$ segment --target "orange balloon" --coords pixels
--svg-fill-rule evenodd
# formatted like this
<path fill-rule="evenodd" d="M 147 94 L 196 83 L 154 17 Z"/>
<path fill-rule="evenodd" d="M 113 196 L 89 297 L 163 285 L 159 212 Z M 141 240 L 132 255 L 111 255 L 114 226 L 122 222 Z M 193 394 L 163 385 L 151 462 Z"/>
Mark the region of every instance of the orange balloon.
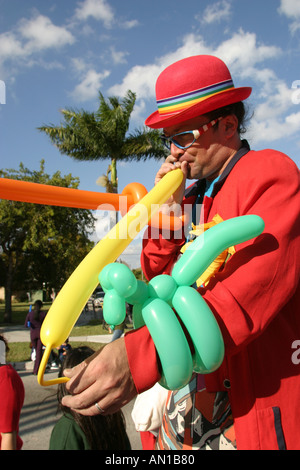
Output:
<path fill-rule="evenodd" d="M 95 209 L 120 211 L 123 217 L 129 210 L 129 208 L 139 202 L 147 193 L 146 187 L 139 183 L 129 183 L 123 190 L 121 194 L 113 193 L 101 193 L 71 188 L 61 187 L 4 178 L 0 178 L 0 198 L 9 200 L 48 205 L 96 210 Z M 178 230 L 184 225 L 188 224 L 189 219 L 186 214 L 181 217 L 169 216 L 165 214 L 159 213 L 154 215 L 149 223 L 153 227 L 163 229 Z"/>
<path fill-rule="evenodd" d="M 126 207 L 124 203 L 124 207 L 123 205 L 123 201 L 121 198 L 120 200 L 120 204 L 119 209 L 123 217 L 129 210 L 132 205 L 137 203 L 147 194 L 147 190 L 146 189 L 142 184 L 138 183 L 129 183 L 123 190 L 120 197 L 124 197 L 124 200 L 126 203 Z"/>
<path fill-rule="evenodd" d="M 189 216 L 186 214 L 181 215 L 183 216 L 178 217 L 172 216 L 159 212 L 154 215 L 151 219 L 149 223 L 150 226 L 156 228 L 169 230 L 174 231 L 181 229 L 184 226 L 189 222 Z"/>
<path fill-rule="evenodd" d="M 102 209 L 112 209 L 112 205 L 115 211 L 119 211 L 120 195 L 116 193 L 101 193 L 70 188 L 60 187 L 12 179 L 0 178 L 0 198 L 5 199 L 24 202 L 58 206 L 79 208 L 96 210 L 100 205 L 108 205 Z M 147 192 L 143 185 L 136 183 L 130 183 L 124 190 L 122 194 L 127 196 L 127 206 L 131 206 L 143 197 Z"/>

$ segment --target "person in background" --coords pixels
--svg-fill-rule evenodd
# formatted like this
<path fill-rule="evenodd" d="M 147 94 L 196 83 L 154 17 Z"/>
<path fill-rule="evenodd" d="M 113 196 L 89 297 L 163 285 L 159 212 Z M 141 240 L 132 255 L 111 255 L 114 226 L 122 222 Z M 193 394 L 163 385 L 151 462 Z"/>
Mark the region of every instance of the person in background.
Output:
<path fill-rule="evenodd" d="M 124 322 L 120 324 L 115 326 L 113 330 L 110 327 L 109 329 L 112 334 L 112 337 L 111 342 L 112 342 L 120 338 L 121 338 L 124 333 L 125 328 L 126 324 L 125 320 Z"/>
<path fill-rule="evenodd" d="M 49 450 L 130 450 L 131 446 L 126 431 L 125 420 L 122 411 L 103 417 L 100 407 L 97 415 L 92 417 L 87 416 L 83 416 L 62 405 L 62 398 L 68 394 L 65 384 L 59 384 L 57 393 L 58 403 L 58 411 L 63 412 L 62 416 L 53 428 L 50 439 Z M 76 348 L 70 349 L 67 353 L 64 359 L 60 376 L 62 376 L 64 368 L 69 367 L 73 367 L 91 356 L 94 352 L 91 348 L 84 346 Z"/>
<path fill-rule="evenodd" d="M 58 354 L 60 363 L 62 364 L 68 351 L 72 348 L 69 342 L 69 338 L 67 338 L 65 342 L 61 345 L 60 346 L 58 350 Z"/>
<path fill-rule="evenodd" d="M 36 300 L 33 307 L 29 312 L 26 317 L 25 326 L 30 328 L 30 336 L 32 348 L 36 351 L 33 373 L 35 375 L 37 375 L 40 363 L 42 358 L 43 352 L 43 347 L 42 343 L 40 339 L 40 332 L 43 321 L 46 315 L 46 311 L 42 311 L 43 303 L 41 300 Z"/>
<path fill-rule="evenodd" d="M 8 352 L 9 348 L 4 337 L 0 335 L 0 450 L 19 450 L 22 448 L 23 442 L 19 435 L 19 423 L 21 410 L 24 403 L 25 392 L 23 383 L 21 378 L 14 368 L 10 364 L 6 364 L 6 353 Z"/>

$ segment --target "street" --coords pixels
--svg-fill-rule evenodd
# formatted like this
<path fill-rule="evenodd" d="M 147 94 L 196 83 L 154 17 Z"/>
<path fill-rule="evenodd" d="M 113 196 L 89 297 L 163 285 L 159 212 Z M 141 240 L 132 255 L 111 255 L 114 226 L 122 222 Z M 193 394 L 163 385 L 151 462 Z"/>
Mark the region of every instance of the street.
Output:
<path fill-rule="evenodd" d="M 22 450 L 48 450 L 51 432 L 55 423 L 58 419 L 57 412 L 56 386 L 47 387 L 43 387 L 38 384 L 36 376 L 33 375 L 31 371 L 18 371 L 19 374 L 23 381 L 25 389 L 25 401 L 22 409 L 20 421 L 20 436 L 23 441 L 23 446 Z M 127 431 L 131 444 L 133 450 L 138 450 L 142 449 L 139 435 L 136 431 L 131 416 L 133 401 L 123 408 L 123 412 L 126 420 L 127 427 Z M 56 378 L 57 372 L 47 373 L 47 379 Z"/>

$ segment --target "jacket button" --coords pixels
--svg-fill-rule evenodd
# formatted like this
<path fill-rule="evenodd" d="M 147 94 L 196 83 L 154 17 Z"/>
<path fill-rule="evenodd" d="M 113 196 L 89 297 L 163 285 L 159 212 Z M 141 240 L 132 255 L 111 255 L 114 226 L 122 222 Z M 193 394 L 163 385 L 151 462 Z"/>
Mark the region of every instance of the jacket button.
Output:
<path fill-rule="evenodd" d="M 223 384 L 226 389 L 230 389 L 231 387 L 230 381 L 229 379 L 225 379 L 223 382 Z"/>

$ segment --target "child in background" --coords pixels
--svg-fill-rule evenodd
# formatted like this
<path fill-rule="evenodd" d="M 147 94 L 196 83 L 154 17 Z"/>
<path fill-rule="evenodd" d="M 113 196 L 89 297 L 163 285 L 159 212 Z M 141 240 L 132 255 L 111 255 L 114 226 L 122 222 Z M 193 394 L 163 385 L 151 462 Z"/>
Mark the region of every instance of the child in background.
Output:
<path fill-rule="evenodd" d="M 63 414 L 52 430 L 49 448 L 51 450 L 130 450 L 130 443 L 126 432 L 125 421 L 122 411 L 110 415 L 104 416 L 100 414 L 95 416 L 84 416 L 79 414 L 68 408 L 64 407 L 61 403 L 62 398 L 68 393 L 64 384 L 59 384 L 57 393 L 58 401 L 58 408 Z M 72 368 L 83 361 L 95 352 L 90 348 L 83 346 L 84 347 L 74 348 L 69 350 L 66 355 L 59 375 L 63 377 L 63 373 L 64 368 Z"/>
<path fill-rule="evenodd" d="M 69 342 L 69 338 L 67 338 L 65 342 L 59 347 L 58 352 L 60 363 L 62 364 L 68 351 L 71 349 L 71 346 Z"/>
<path fill-rule="evenodd" d="M 17 372 L 10 364 L 6 364 L 6 354 L 9 349 L 6 341 L 4 337 L 0 335 L 0 450 L 21 450 L 23 442 L 19 435 L 19 423 L 21 410 L 23 405 L 25 392 L 22 380 Z"/>

